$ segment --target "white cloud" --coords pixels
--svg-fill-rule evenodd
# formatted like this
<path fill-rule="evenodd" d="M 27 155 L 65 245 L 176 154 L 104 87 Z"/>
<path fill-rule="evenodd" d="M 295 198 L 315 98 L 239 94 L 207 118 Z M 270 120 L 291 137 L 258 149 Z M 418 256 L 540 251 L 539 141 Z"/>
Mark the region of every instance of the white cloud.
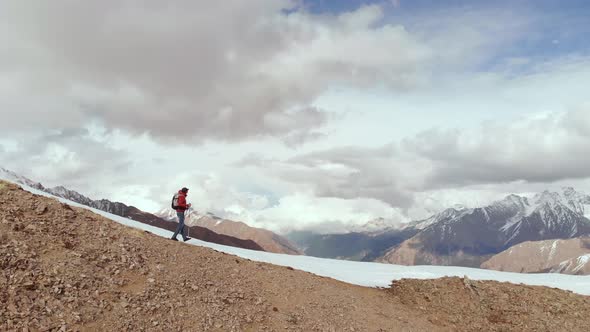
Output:
<path fill-rule="evenodd" d="M 148 133 L 158 138 L 191 138 L 198 141 L 210 139 L 235 141 L 263 136 L 285 137 L 291 144 L 318 136 L 312 133 L 328 121 L 328 114 L 311 106 L 314 99 L 335 84 L 359 87 L 371 87 L 385 83 L 394 87 L 410 85 L 420 73 L 420 66 L 430 55 L 429 48 L 417 41 L 401 25 L 374 26 L 383 15 L 381 7 L 374 5 L 336 16 L 324 15 L 318 16 L 299 10 L 286 14 L 281 10 L 295 7 L 293 1 L 227 1 L 217 4 L 180 0 L 165 3 L 154 1 L 140 4 L 132 0 L 114 3 L 61 0 L 49 3 L 21 0 L 4 2 L 0 7 L 4 13 L 0 36 L 0 52 L 8 54 L 0 67 L 7 84 L 0 84 L 8 94 L 2 101 L 1 116 L 17 109 L 31 119 L 25 123 L 6 117 L 3 128 L 42 127 L 76 127 L 90 119 L 100 121 L 109 129 L 118 128 L 134 133 Z M 25 100 L 24 95 L 36 95 L 32 100 Z"/>
<path fill-rule="evenodd" d="M 472 130 L 432 130 L 421 134 L 404 142 L 405 148 L 432 162 L 433 170 L 429 177 L 432 187 L 443 187 L 487 183 L 503 183 L 520 181 L 549 183 L 567 179 L 582 179 L 590 177 L 590 157 L 584 152 L 590 150 L 589 132 L 572 130 L 572 126 L 583 126 L 590 121 L 590 109 L 582 109 L 565 113 L 553 113 L 540 117 L 509 123 L 501 122 L 485 124 Z"/>
<path fill-rule="evenodd" d="M 324 233 L 336 233 L 349 231 L 351 225 L 362 225 L 378 217 L 385 217 L 399 223 L 408 221 L 399 209 L 395 209 L 380 201 L 369 199 L 352 199 L 348 200 L 336 198 L 327 198 L 317 197 L 308 193 L 300 192 L 295 192 L 287 196 L 282 197 L 276 205 L 257 209 L 248 208 L 225 210 L 224 217 L 246 221 L 251 225 L 264 228 L 283 233 L 295 230 L 313 230 Z"/>
<path fill-rule="evenodd" d="M 377 200 L 401 210 L 408 219 L 422 218 L 455 204 L 463 204 L 471 207 L 484 205 L 511 192 L 527 191 L 538 183 L 547 186 L 557 182 L 575 181 L 579 182 L 590 177 L 590 159 L 585 152 L 590 150 L 589 131 L 582 130 L 590 119 L 590 109 L 581 108 L 570 112 L 536 116 L 513 122 L 488 123 L 472 129 L 430 130 L 406 139 L 398 148 L 394 143 L 378 148 L 346 147 L 330 149 L 297 156 L 284 161 L 250 157 L 243 160 L 239 165 L 249 165 L 290 183 L 296 188 L 307 189 L 316 197 L 335 198 L 352 201 L 361 197 Z"/>
<path fill-rule="evenodd" d="M 109 146 L 92 136 L 86 128 L 79 130 L 62 130 L 42 131 L 34 135 L 29 133 L 13 136 L 14 140 L 8 142 L 8 149 L 0 150 L 0 164 L 4 167 L 15 170 L 23 175 L 50 185 L 68 185 L 74 189 L 82 190 L 89 195 L 95 194 L 98 188 L 108 187 L 117 184 L 121 185 L 129 183 L 123 177 L 133 163 L 129 155 L 122 151 Z"/>

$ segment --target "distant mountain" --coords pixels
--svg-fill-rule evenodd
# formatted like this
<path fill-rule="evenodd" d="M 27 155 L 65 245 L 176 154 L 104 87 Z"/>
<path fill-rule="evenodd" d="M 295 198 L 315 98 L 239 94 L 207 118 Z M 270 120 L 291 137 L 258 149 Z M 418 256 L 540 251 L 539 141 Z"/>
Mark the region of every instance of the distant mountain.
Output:
<path fill-rule="evenodd" d="M 25 177 L 4 168 L 0 167 L 0 179 L 8 180 L 14 182 L 18 183 L 34 188 L 38 190 L 42 190 L 45 189 L 40 183 L 36 182 L 33 181 Z"/>
<path fill-rule="evenodd" d="M 407 228 L 413 228 L 418 230 L 422 230 L 432 225 L 442 221 L 456 218 L 469 211 L 466 207 L 459 208 L 449 208 L 438 214 L 436 214 L 425 220 L 414 221 L 406 225 Z"/>
<path fill-rule="evenodd" d="M 348 227 L 349 232 L 364 233 L 376 233 L 398 229 L 402 228 L 403 224 L 397 221 L 381 217 L 370 220 L 364 224 L 359 225 L 355 225 Z"/>
<path fill-rule="evenodd" d="M 529 241 L 518 244 L 492 257 L 481 265 L 482 268 L 513 272 L 555 272 L 576 274 L 583 271 L 583 266 L 578 268 L 579 264 L 579 258 L 590 254 L 590 237 L 577 238 L 562 240 Z"/>
<path fill-rule="evenodd" d="M 265 251 L 286 254 L 299 255 L 304 253 L 298 247 L 286 238 L 265 229 L 251 227 L 244 223 L 220 218 L 210 213 L 203 214 L 193 211 L 186 218 L 185 223 L 190 226 L 200 226 L 211 230 L 219 234 L 222 234 L 245 240 L 252 240 L 262 247 Z M 176 212 L 170 208 L 166 208 L 156 214 L 162 218 L 171 221 L 177 221 Z"/>
<path fill-rule="evenodd" d="M 504 199 L 486 207 L 470 209 L 449 209 L 426 220 L 410 224 L 408 227 L 420 230 L 416 235 L 386 253 L 379 261 L 407 265 L 453 265 L 479 267 L 484 261 L 516 244 L 526 241 L 535 241 L 551 239 L 567 239 L 590 234 L 590 221 L 586 216 L 590 210 L 590 196 L 577 192 L 571 188 L 564 188 L 561 193 L 544 191 L 530 199 L 516 195 L 509 195 Z"/>
<path fill-rule="evenodd" d="M 27 178 L 0 167 L 0 179 L 4 179 L 23 184 L 28 186 L 71 201 L 123 217 L 128 218 L 163 229 L 174 231 L 177 225 L 152 214 L 140 210 L 132 206 L 128 206 L 123 203 L 110 201 L 105 199 L 99 200 L 93 200 L 75 191 L 66 188 L 62 186 L 51 188 L 45 188 L 41 183 L 35 182 Z M 226 235 L 216 233 L 206 228 L 197 226 L 193 226 L 188 229 L 190 236 L 205 241 L 225 245 L 255 250 L 264 251 L 262 247 L 252 240 L 246 240 Z"/>
<path fill-rule="evenodd" d="M 358 261 L 372 261 L 381 256 L 391 248 L 416 234 L 418 231 L 411 228 L 405 229 L 388 229 L 375 232 L 353 232 L 342 234 L 319 234 L 308 231 L 297 231 L 286 234 L 286 237 L 297 244 L 304 251 L 305 255 L 325 258 L 344 259 Z"/>

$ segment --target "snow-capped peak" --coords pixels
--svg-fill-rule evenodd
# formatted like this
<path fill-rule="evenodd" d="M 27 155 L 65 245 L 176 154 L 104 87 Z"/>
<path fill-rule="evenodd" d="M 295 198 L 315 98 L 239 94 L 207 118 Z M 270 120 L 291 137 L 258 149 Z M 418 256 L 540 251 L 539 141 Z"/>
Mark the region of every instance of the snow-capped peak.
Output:
<path fill-rule="evenodd" d="M 85 205 L 93 206 L 93 200 L 75 191 L 66 188 L 62 186 L 58 186 L 51 188 L 46 188 L 45 191 L 54 195 L 60 197 L 75 201 Z"/>
<path fill-rule="evenodd" d="M 541 230 L 536 230 L 542 238 L 546 232 L 552 232 L 561 236 L 573 236 L 579 233 L 581 227 L 585 230 L 590 224 L 590 196 L 577 191 L 568 186 L 557 192 L 547 191 L 528 196 L 512 194 L 485 207 L 472 209 L 448 209 L 427 219 L 410 223 L 407 226 L 420 230 L 428 228 L 434 225 L 450 225 L 463 220 L 463 217 L 474 213 L 481 214 L 485 222 L 492 220 L 498 224 L 501 231 L 508 235 L 507 242 L 511 241 L 533 223 L 538 224 Z M 523 221 L 530 225 L 521 229 Z"/>
<path fill-rule="evenodd" d="M 494 207 L 502 209 L 518 210 L 521 211 L 527 210 L 531 207 L 529 200 L 525 197 L 514 194 L 506 196 L 503 200 L 493 203 L 491 207 Z"/>
<path fill-rule="evenodd" d="M 442 221 L 451 222 L 458 219 L 462 216 L 467 214 L 473 211 L 473 209 L 469 209 L 464 207 L 465 206 L 457 205 L 458 209 L 454 208 L 450 208 L 445 210 L 438 214 L 434 215 L 427 219 L 413 222 L 408 224 L 408 227 L 413 227 L 413 228 L 421 230 Z"/>
<path fill-rule="evenodd" d="M 33 181 L 23 176 L 17 174 L 11 171 L 4 168 L 0 167 L 0 179 L 3 179 L 9 181 L 14 182 L 28 186 L 37 189 L 44 189 L 42 185 L 39 183 Z"/>
<path fill-rule="evenodd" d="M 536 194 L 529 198 L 513 194 L 506 196 L 503 200 L 495 202 L 490 206 L 500 209 L 508 209 L 513 211 L 516 219 L 524 216 L 528 217 L 535 213 L 539 213 L 543 215 L 549 212 L 555 215 L 561 214 L 564 209 L 569 210 L 578 215 L 590 214 L 590 196 L 584 194 L 576 191 L 570 187 L 565 187 L 559 192 L 554 192 L 547 190 L 540 193 Z"/>
<path fill-rule="evenodd" d="M 455 204 L 450 208 L 455 210 L 458 211 L 463 211 L 468 209 L 469 208 L 462 204 Z"/>
<path fill-rule="evenodd" d="M 534 203 L 538 205 L 544 204 L 548 204 L 552 205 L 563 202 L 562 201 L 562 197 L 559 193 L 555 192 L 551 192 L 547 190 L 546 190 L 541 193 L 534 196 Z"/>
<path fill-rule="evenodd" d="M 545 191 L 534 196 L 535 211 L 540 209 L 551 210 L 558 206 L 565 207 L 579 215 L 584 215 L 588 216 L 589 213 L 588 208 L 590 208 L 590 196 L 580 192 L 575 191 L 572 187 L 564 187 L 561 192 L 555 192 Z"/>
<path fill-rule="evenodd" d="M 205 217 L 213 218 L 211 213 L 203 214 L 196 210 L 191 208 L 186 215 L 185 223 L 190 226 L 199 225 L 199 220 Z M 170 221 L 177 222 L 177 214 L 174 210 L 169 207 L 166 207 L 155 213 L 155 215 L 165 220 Z M 215 217 L 215 219 L 219 219 L 220 222 L 223 221 L 221 218 Z"/>
<path fill-rule="evenodd" d="M 373 219 L 362 225 L 351 226 L 349 230 L 353 232 L 366 232 L 368 233 L 373 232 L 377 232 L 400 227 L 400 223 L 392 219 L 382 218 L 384 217 L 378 217 L 380 218 Z"/>

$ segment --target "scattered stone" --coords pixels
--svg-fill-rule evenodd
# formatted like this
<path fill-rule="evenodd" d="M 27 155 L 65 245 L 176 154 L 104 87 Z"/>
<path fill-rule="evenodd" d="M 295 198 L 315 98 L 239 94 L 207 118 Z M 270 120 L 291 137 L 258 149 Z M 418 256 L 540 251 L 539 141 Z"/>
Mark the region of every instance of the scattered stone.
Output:
<path fill-rule="evenodd" d="M 46 213 L 47 213 L 48 209 L 47 205 L 43 204 L 40 204 L 36 209 L 35 211 L 37 215 L 42 215 Z"/>

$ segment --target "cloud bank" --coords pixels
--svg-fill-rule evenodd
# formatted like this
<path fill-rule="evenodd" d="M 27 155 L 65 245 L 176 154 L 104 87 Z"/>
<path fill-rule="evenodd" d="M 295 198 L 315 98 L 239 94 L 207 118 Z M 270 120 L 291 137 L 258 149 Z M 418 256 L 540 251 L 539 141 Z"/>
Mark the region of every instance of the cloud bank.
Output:
<path fill-rule="evenodd" d="M 381 85 L 403 87 L 414 84 L 420 74 L 421 64 L 430 57 L 430 49 L 413 38 L 402 26 L 377 24 L 383 16 L 382 7 L 375 5 L 362 7 L 355 11 L 336 15 L 313 15 L 298 7 L 296 1 L 226 1 L 216 4 L 181 0 L 164 2 L 156 1 L 85 2 L 66 0 L 48 2 L 11 0 L 0 3 L 0 52 L 7 55 L 0 65 L 5 80 L 0 89 L 7 97 L 3 99 L 2 116 L 18 107 L 20 114 L 31 118 L 25 123 L 12 118 L 2 123 L 3 128 L 75 127 L 91 118 L 109 129 L 119 129 L 138 134 L 147 133 L 157 139 L 201 141 L 206 139 L 232 141 L 268 136 L 284 138 L 292 145 L 309 138 L 330 119 L 328 113 L 311 105 L 313 100 L 335 85 L 370 87 Z M 26 95 L 35 95 L 34 100 L 27 100 Z"/>
<path fill-rule="evenodd" d="M 546 114 L 507 123 L 485 123 L 473 129 L 434 129 L 425 131 L 415 136 L 377 148 L 343 147 L 319 151 L 294 157 L 281 161 L 252 156 L 247 156 L 238 164 L 272 171 L 274 175 L 301 188 L 309 188 L 317 197 L 336 197 L 344 199 L 352 199 L 361 197 L 379 200 L 397 208 L 410 209 L 416 204 L 422 204 L 424 197 L 420 193 L 494 184 L 507 184 L 516 182 L 531 183 L 548 183 L 576 179 L 590 178 L 590 158 L 587 152 L 590 148 L 590 109 L 587 105 L 568 112 Z M 417 203 L 416 197 L 422 197 Z"/>

